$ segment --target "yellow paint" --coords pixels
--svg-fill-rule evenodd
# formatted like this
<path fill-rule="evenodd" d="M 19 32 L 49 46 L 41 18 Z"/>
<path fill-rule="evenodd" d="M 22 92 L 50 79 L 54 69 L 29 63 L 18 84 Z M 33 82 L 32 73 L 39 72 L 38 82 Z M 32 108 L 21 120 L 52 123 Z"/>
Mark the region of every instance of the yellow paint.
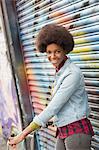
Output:
<path fill-rule="evenodd" d="M 81 59 L 84 60 L 91 60 L 91 59 L 90 55 L 83 55 L 79 57 L 83 58 Z M 93 59 L 93 58 L 92 57 L 92 59 Z"/>
<path fill-rule="evenodd" d="M 0 135 L 2 135 L 2 125 L 0 123 Z"/>
<path fill-rule="evenodd" d="M 76 47 L 78 48 L 73 48 L 75 49 L 71 52 L 74 53 L 87 52 L 91 51 L 91 48 L 89 47 Z"/>
<path fill-rule="evenodd" d="M 97 63 L 92 63 L 88 66 L 91 68 L 99 68 L 99 64 Z"/>
<path fill-rule="evenodd" d="M 88 42 L 88 41 L 83 38 L 78 38 L 80 39 L 74 39 L 75 44 L 82 44 Z"/>
<path fill-rule="evenodd" d="M 87 33 L 80 31 L 77 32 L 77 31 L 73 33 L 71 32 L 73 36 L 78 36 L 85 35 Z"/>

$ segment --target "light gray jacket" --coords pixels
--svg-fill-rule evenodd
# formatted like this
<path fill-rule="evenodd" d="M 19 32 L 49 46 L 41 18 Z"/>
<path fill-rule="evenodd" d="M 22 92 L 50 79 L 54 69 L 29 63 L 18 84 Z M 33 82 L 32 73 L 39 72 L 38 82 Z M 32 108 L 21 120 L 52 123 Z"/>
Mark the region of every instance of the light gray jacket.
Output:
<path fill-rule="evenodd" d="M 70 59 L 67 59 L 64 65 L 63 66 L 56 75 L 56 79 L 51 101 L 47 107 L 37 116 L 34 117 L 33 121 L 38 124 L 44 127 L 49 120 L 50 119 L 55 116 L 54 123 L 57 127 L 60 127 L 76 121 L 84 118 L 88 117 L 89 114 L 88 99 L 85 89 L 84 78 L 79 68 L 79 67 L 72 63 Z"/>

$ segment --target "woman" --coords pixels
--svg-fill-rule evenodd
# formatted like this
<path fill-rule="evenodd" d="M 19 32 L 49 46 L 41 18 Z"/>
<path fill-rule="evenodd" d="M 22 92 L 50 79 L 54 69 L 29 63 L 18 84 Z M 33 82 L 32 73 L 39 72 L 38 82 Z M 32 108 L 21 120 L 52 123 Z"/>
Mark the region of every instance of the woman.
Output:
<path fill-rule="evenodd" d="M 68 56 L 66 55 L 69 53 L 73 50 L 74 45 L 74 41 L 72 36 L 64 27 L 56 25 L 57 24 L 50 24 L 45 26 L 44 26 L 39 33 L 37 37 L 36 42 L 37 49 L 41 52 L 46 52 L 47 56 L 49 60 L 53 65 L 55 67 L 56 71 L 55 78 L 56 76 L 54 87 L 52 94 L 51 102 L 49 104 L 39 115 L 34 117 L 33 122 L 31 122 L 29 126 L 19 135 L 13 138 L 9 137 L 9 144 L 15 147 L 15 145 L 23 140 L 29 133 L 38 129 L 41 127 L 45 127 L 49 120 L 53 117 L 55 118 L 54 123 L 57 127 L 57 140 L 55 149 L 58 150 L 90 150 L 91 144 L 91 139 L 92 135 L 94 135 L 91 123 L 88 119 L 89 111 L 88 102 L 88 98 L 85 90 L 84 83 L 84 78 L 79 68 L 74 64 L 72 62 Z"/>

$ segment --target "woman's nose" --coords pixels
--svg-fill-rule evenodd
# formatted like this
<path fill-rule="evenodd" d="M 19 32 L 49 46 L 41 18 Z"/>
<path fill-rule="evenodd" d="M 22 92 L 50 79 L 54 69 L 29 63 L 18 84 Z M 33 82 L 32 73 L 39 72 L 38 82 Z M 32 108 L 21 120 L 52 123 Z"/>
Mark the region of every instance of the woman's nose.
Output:
<path fill-rule="evenodd" d="M 51 54 L 51 58 L 55 58 L 56 56 L 54 52 Z"/>

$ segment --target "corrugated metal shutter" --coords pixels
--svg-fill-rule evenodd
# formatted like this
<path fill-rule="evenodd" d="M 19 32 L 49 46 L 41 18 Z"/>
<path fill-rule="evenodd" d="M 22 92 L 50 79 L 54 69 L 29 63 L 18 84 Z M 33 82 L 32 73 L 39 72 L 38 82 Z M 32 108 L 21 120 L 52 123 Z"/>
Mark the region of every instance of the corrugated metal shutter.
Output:
<path fill-rule="evenodd" d="M 16 0 L 16 5 L 20 30 L 20 36 L 22 47 L 24 60 L 28 83 L 33 104 L 35 114 L 39 114 L 48 104 L 50 100 L 51 85 L 53 84 L 54 76 L 54 70 L 51 65 L 48 61 L 45 54 L 37 54 L 35 50 L 35 38 L 40 28 L 46 24 L 51 23 L 57 23 L 63 25 L 70 30 L 74 37 L 75 41 L 75 46 L 74 50 L 70 55 L 71 59 L 80 67 L 85 77 L 86 89 L 88 93 L 89 99 L 89 103 L 92 110 L 91 112 L 90 119 L 93 125 L 94 131 L 95 131 L 95 135 L 92 142 L 92 149 L 99 149 L 99 0 L 60 0 Z M 41 130 L 37 133 L 39 145 L 40 145 L 40 150 L 53 150 L 55 145 L 55 134 L 56 128 L 52 126 Z"/>

